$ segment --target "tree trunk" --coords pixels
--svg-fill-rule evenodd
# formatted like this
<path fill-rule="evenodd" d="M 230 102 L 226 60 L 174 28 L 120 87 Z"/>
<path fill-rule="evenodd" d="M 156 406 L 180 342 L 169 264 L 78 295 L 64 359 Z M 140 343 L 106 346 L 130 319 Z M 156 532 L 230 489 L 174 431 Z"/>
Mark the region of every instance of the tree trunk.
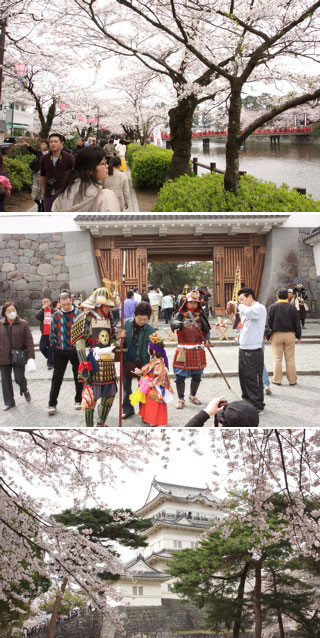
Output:
<path fill-rule="evenodd" d="M 61 587 L 58 593 L 57 594 L 56 598 L 52 612 L 48 631 L 48 638 L 55 638 L 55 632 L 58 614 L 61 602 L 63 596 L 68 582 L 68 578 L 64 577 Z"/>
<path fill-rule="evenodd" d="M 249 568 L 249 563 L 246 563 L 243 572 L 242 572 L 238 588 L 236 603 L 237 603 L 237 618 L 234 623 L 233 630 L 233 635 L 232 633 L 233 638 L 240 638 L 241 624 L 242 617 L 243 603 L 245 588 L 246 579 Z"/>
<path fill-rule="evenodd" d="M 239 166 L 240 144 L 239 136 L 240 136 L 241 99 L 241 86 L 232 86 L 231 91 L 228 127 L 228 135 L 226 147 L 226 168 L 224 180 L 224 184 L 225 190 L 237 193 L 239 189 Z"/>
<path fill-rule="evenodd" d="M 255 562 L 255 578 L 254 599 L 255 621 L 255 629 L 254 638 L 261 638 L 262 634 L 262 624 L 261 601 L 261 560 Z"/>
<path fill-rule="evenodd" d="M 279 634 L 280 638 L 285 638 L 285 634 L 283 624 L 281 610 L 279 605 L 276 605 L 277 614 L 279 629 Z M 276 575 L 274 570 L 272 570 L 273 583 L 273 587 L 276 600 L 277 598 L 277 590 Z"/>
<path fill-rule="evenodd" d="M 195 109 L 197 105 L 197 98 L 193 95 L 178 101 L 178 105 L 169 110 L 171 146 L 174 152 L 169 173 L 169 179 L 175 179 L 186 173 L 190 174 L 190 165 L 192 134 L 192 121 Z"/>

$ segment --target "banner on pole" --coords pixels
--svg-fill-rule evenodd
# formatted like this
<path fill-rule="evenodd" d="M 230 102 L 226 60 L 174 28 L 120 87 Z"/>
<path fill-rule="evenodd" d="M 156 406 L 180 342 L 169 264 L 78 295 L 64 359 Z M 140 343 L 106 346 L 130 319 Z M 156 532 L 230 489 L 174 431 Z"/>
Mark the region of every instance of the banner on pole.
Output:
<path fill-rule="evenodd" d="M 160 125 L 156 125 L 158 126 L 155 126 L 153 134 L 154 138 L 154 144 L 159 147 L 162 147 L 162 141 L 161 134 Z"/>

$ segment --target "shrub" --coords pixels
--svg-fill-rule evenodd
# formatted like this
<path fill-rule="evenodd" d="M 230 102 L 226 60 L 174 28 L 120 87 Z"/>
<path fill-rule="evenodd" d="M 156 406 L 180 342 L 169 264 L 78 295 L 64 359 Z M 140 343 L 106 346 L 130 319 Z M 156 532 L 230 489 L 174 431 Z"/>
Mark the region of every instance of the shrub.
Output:
<path fill-rule="evenodd" d="M 34 160 L 34 156 L 29 153 L 16 157 L 4 157 L 3 160 L 5 170 L 7 170 L 12 187 L 14 191 L 20 191 L 27 187 L 31 187 L 32 183 L 33 174 L 30 168 L 30 163 Z"/>
<path fill-rule="evenodd" d="M 140 151 L 143 147 L 141 147 L 141 145 L 133 143 L 131 143 L 127 146 L 126 159 L 126 160 L 128 164 L 130 167 L 131 169 L 132 163 L 132 159 L 133 155 L 136 151 Z"/>
<path fill-rule="evenodd" d="M 134 153 L 132 159 L 131 174 L 133 186 L 137 188 L 158 189 L 162 186 L 167 178 L 172 158 L 173 151 L 164 149 L 160 149 L 150 145 L 145 148 L 140 149 Z"/>
<path fill-rule="evenodd" d="M 170 180 L 164 184 L 159 193 L 156 205 L 154 209 L 155 212 L 275 212 L 291 212 L 320 211 L 320 201 L 314 200 L 309 197 L 303 196 L 283 183 L 279 188 L 273 182 L 264 182 L 249 175 L 242 176 L 240 180 L 240 190 L 236 195 L 224 190 L 223 181 L 223 175 L 213 173 L 197 177 L 183 176 L 174 181 Z"/>

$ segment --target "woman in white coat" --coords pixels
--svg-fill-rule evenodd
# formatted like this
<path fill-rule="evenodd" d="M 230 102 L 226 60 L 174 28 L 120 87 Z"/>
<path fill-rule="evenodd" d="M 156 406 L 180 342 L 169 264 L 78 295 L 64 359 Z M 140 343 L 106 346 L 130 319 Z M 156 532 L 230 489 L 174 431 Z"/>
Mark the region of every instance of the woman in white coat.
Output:
<path fill-rule="evenodd" d="M 112 158 L 111 157 L 109 164 L 108 187 L 112 189 L 119 199 L 121 211 L 129 208 L 129 187 L 127 179 L 125 173 L 120 171 L 121 163 L 121 158 L 117 156 Z"/>
<path fill-rule="evenodd" d="M 106 163 L 105 153 L 102 148 L 94 146 L 88 146 L 77 153 L 75 160 L 75 167 L 68 172 L 64 189 L 55 200 L 52 207 L 52 212 L 120 212 L 120 204 L 118 198 L 114 192 L 106 187 L 106 180 L 108 177 L 108 167 Z"/>

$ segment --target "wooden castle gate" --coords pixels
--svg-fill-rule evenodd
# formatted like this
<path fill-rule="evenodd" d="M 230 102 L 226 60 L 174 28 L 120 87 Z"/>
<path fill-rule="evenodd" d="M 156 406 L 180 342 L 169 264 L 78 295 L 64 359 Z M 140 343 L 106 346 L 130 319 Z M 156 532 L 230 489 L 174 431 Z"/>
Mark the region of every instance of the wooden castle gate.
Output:
<path fill-rule="evenodd" d="M 233 287 L 236 269 L 239 263 L 241 275 L 241 284 L 252 287 L 258 295 L 263 272 L 265 249 L 265 235 L 239 233 L 235 235 L 227 234 L 205 234 L 200 236 L 190 235 L 170 235 L 163 237 L 156 235 L 135 235 L 128 238 L 121 236 L 98 237 L 94 239 L 96 257 L 101 279 L 106 278 L 112 281 L 121 281 L 123 249 L 127 250 L 126 265 L 126 285 L 128 289 L 134 286 L 138 286 L 139 290 L 148 286 L 148 263 L 161 262 L 213 261 L 213 283 L 215 310 L 217 315 L 224 315 L 226 303 L 232 298 Z"/>

